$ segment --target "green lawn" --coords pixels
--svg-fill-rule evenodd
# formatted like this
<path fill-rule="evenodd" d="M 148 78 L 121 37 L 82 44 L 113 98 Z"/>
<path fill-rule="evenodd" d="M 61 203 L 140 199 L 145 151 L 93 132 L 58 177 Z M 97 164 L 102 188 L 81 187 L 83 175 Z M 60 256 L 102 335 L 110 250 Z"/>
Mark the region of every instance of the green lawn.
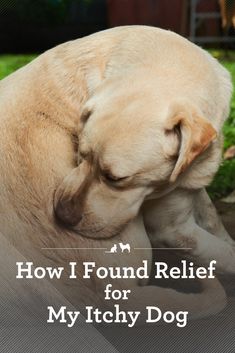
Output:
<path fill-rule="evenodd" d="M 14 71 L 25 65 L 34 59 L 37 55 L 32 55 L 0 55 L 0 80 Z"/>
<path fill-rule="evenodd" d="M 214 180 L 208 189 L 211 196 L 215 199 L 220 198 L 226 195 L 235 188 L 235 158 L 229 161 L 223 161 L 223 162 Z M 16 70 L 29 62 L 38 55 L 0 55 L 0 80 L 12 72 Z M 233 97 L 231 104 L 231 111 L 230 116 L 228 120 L 224 126 L 224 134 L 225 138 L 224 145 L 224 149 L 226 149 L 232 145 L 235 145 L 235 91 Z M 226 57 L 223 51 L 211 50 L 211 54 L 215 56 L 230 72 L 233 78 L 234 86 L 235 88 L 235 52 L 230 52 Z"/>

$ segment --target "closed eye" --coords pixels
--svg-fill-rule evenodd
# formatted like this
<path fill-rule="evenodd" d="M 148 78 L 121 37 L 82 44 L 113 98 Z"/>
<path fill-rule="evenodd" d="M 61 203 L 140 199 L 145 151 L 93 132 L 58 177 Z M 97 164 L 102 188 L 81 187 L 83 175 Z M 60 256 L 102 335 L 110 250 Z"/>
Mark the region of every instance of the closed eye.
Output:
<path fill-rule="evenodd" d="M 128 178 L 128 176 L 122 177 L 115 176 L 109 172 L 103 172 L 102 174 L 105 180 L 109 182 L 116 183 L 124 180 Z"/>

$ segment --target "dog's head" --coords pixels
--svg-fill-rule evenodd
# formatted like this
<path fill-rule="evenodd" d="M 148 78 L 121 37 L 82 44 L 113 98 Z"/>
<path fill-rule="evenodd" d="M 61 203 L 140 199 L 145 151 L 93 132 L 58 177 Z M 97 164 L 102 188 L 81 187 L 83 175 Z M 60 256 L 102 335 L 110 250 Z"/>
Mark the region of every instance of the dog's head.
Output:
<path fill-rule="evenodd" d="M 161 195 L 173 185 L 184 171 L 189 167 L 196 157 L 204 151 L 216 137 L 216 132 L 210 123 L 193 108 L 184 102 L 167 103 L 172 99 L 164 99 L 161 94 L 154 92 L 151 84 L 142 86 L 124 79 L 120 80 L 107 82 L 101 86 L 85 105 L 81 119 L 81 124 L 79 138 L 80 163 L 62 183 L 55 194 L 54 206 L 57 219 L 67 226 L 87 237 L 104 238 L 113 236 L 121 231 L 126 224 L 136 216 L 144 199 L 151 194 Z"/>

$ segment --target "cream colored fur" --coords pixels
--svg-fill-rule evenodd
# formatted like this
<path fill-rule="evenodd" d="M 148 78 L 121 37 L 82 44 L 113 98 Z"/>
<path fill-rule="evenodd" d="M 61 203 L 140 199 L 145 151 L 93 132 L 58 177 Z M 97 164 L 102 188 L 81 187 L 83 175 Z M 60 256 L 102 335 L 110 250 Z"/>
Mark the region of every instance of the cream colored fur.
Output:
<path fill-rule="evenodd" d="M 143 258 L 151 261 L 151 246 L 145 230 L 140 208 L 146 198 L 159 198 L 177 188 L 198 189 L 208 184 L 217 169 L 220 159 L 220 135 L 221 127 L 228 113 L 231 84 L 228 73 L 205 52 L 174 33 L 150 27 L 134 26 L 113 29 L 61 45 L 47 52 L 22 69 L 0 82 L 0 127 L 1 131 L 0 148 L 0 211 L 1 215 L 0 230 L 9 241 L 24 255 L 38 264 L 64 264 L 74 259 L 78 261 L 95 260 L 98 265 L 113 265 L 140 266 Z M 218 281 L 203 281 L 202 293 L 190 295 L 152 286 L 144 286 L 136 280 L 113 282 L 113 287 L 132 288 L 132 297 L 125 306 L 140 309 L 146 305 L 156 305 L 173 311 L 187 309 L 195 316 L 201 316 L 221 310 L 225 304 L 225 293 Z M 103 292 L 106 281 L 70 282 L 65 280 L 54 283 L 72 302 L 89 303 L 103 305 Z M 130 243 L 132 247 L 148 248 L 142 252 L 124 253 L 121 258 L 106 254 L 96 250 L 42 250 L 43 247 L 105 248 L 110 249 L 114 242 L 110 236 L 115 236 L 115 242 Z M 182 128 L 185 145 L 177 165 L 180 146 L 177 128 Z M 78 269 L 81 278 L 82 266 Z"/>

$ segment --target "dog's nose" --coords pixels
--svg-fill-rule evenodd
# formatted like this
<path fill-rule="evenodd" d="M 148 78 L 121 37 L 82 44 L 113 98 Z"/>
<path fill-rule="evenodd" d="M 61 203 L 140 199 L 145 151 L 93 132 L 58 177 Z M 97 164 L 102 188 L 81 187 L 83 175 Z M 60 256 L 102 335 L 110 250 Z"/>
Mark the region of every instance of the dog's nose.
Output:
<path fill-rule="evenodd" d="M 82 221 L 83 215 L 81 208 L 77 203 L 76 207 L 75 205 L 71 205 L 71 203 L 61 202 L 59 201 L 56 206 L 54 210 L 56 220 L 58 223 L 63 225 L 67 227 L 74 227 Z"/>

